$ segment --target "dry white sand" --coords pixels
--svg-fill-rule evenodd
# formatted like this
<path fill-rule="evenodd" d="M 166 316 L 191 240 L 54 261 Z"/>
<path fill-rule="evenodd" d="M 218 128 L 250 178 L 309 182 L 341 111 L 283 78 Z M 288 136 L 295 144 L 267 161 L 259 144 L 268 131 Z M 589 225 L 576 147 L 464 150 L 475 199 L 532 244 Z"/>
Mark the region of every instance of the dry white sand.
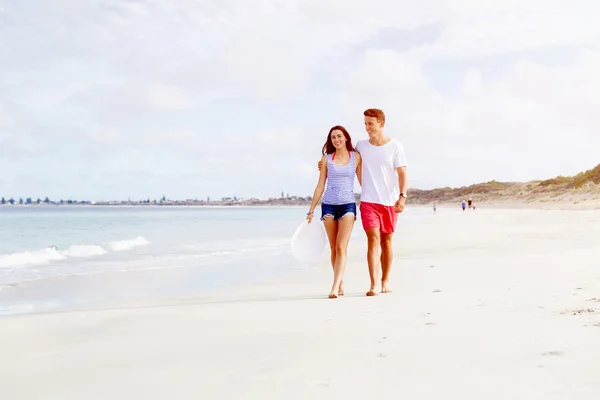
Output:
<path fill-rule="evenodd" d="M 600 212 L 584 211 L 483 210 L 465 213 L 444 209 L 421 224 L 404 230 L 400 219 L 392 278 L 394 293 L 369 298 L 363 295 L 369 285 L 362 244 L 351 247 L 346 284 L 347 295 L 337 300 L 326 299 L 332 274 L 326 263 L 311 272 L 247 287 L 182 299 L 158 300 L 150 304 L 112 309 L 0 318 L 0 399 L 314 399 L 562 399 L 600 399 Z"/>

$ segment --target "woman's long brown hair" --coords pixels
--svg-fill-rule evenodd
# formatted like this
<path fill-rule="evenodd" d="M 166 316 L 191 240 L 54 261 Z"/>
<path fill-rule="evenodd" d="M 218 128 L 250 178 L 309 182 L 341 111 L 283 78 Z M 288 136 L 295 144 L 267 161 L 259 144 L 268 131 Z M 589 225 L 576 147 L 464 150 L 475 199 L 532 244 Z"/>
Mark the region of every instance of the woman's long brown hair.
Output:
<path fill-rule="evenodd" d="M 353 147 L 351 138 L 348 132 L 344 127 L 340 125 L 336 125 L 330 129 L 329 134 L 328 132 L 327 140 L 322 149 L 322 155 L 335 153 L 336 149 L 332 141 L 331 135 L 333 131 L 338 130 L 342 132 L 346 139 L 346 147 L 348 152 L 355 151 L 354 147 Z"/>

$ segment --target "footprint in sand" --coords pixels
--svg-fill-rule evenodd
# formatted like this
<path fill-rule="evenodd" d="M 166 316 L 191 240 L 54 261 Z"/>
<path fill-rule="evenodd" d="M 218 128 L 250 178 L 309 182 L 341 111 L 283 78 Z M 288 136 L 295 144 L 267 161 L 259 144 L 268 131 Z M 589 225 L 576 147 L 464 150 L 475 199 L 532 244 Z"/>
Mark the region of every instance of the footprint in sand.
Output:
<path fill-rule="evenodd" d="M 327 380 L 318 381 L 312 382 L 312 384 L 318 387 L 324 388 L 328 388 L 331 386 L 330 379 L 331 378 L 327 378 Z"/>
<path fill-rule="evenodd" d="M 544 356 L 562 356 L 564 353 L 561 351 L 551 351 L 547 352 L 541 354 Z"/>
<path fill-rule="evenodd" d="M 424 325 L 431 326 L 436 324 L 431 322 L 426 322 L 428 323 L 424 323 L 426 324 Z"/>
<path fill-rule="evenodd" d="M 600 302 L 600 299 L 596 298 L 589 298 L 591 299 L 587 299 L 586 301 L 595 302 Z"/>
<path fill-rule="evenodd" d="M 572 310 L 573 315 L 578 315 L 590 313 L 595 313 L 596 310 L 593 308 L 588 308 L 586 309 L 580 309 Z"/>
<path fill-rule="evenodd" d="M 432 292 L 433 293 L 439 293 L 443 292 L 439 289 L 437 289 Z"/>
<path fill-rule="evenodd" d="M 559 314 L 565 315 L 566 314 L 577 315 L 592 314 L 596 313 L 596 309 L 592 308 L 582 308 L 580 309 L 565 310 Z"/>
<path fill-rule="evenodd" d="M 581 325 L 584 327 L 600 327 L 600 323 L 595 323 L 590 325 L 588 324 Z"/>

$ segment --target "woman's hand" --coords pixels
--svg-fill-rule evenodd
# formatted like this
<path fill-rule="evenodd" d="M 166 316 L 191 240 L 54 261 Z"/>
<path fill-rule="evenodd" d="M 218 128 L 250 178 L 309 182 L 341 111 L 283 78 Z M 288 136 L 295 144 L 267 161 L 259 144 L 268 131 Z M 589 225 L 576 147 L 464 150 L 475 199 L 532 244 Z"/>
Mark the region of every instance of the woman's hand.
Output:
<path fill-rule="evenodd" d="M 310 225 L 310 222 L 311 224 L 313 218 L 314 212 L 310 212 L 308 213 L 307 214 L 306 219 Z"/>

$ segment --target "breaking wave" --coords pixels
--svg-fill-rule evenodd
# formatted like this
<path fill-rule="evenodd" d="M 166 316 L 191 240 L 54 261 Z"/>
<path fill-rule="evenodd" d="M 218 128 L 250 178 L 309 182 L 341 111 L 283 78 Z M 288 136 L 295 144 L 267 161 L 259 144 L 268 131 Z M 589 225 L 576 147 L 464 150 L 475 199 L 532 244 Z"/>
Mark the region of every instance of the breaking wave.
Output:
<path fill-rule="evenodd" d="M 72 245 L 65 249 L 60 249 L 54 245 L 40 250 L 19 252 L 7 254 L 0 254 L 0 268 L 13 268 L 27 266 L 43 265 L 54 261 L 58 261 L 73 258 L 87 258 L 104 255 L 110 252 L 119 251 L 125 251 L 133 248 L 150 244 L 145 238 L 140 236 L 133 239 L 110 242 L 100 245 Z"/>

